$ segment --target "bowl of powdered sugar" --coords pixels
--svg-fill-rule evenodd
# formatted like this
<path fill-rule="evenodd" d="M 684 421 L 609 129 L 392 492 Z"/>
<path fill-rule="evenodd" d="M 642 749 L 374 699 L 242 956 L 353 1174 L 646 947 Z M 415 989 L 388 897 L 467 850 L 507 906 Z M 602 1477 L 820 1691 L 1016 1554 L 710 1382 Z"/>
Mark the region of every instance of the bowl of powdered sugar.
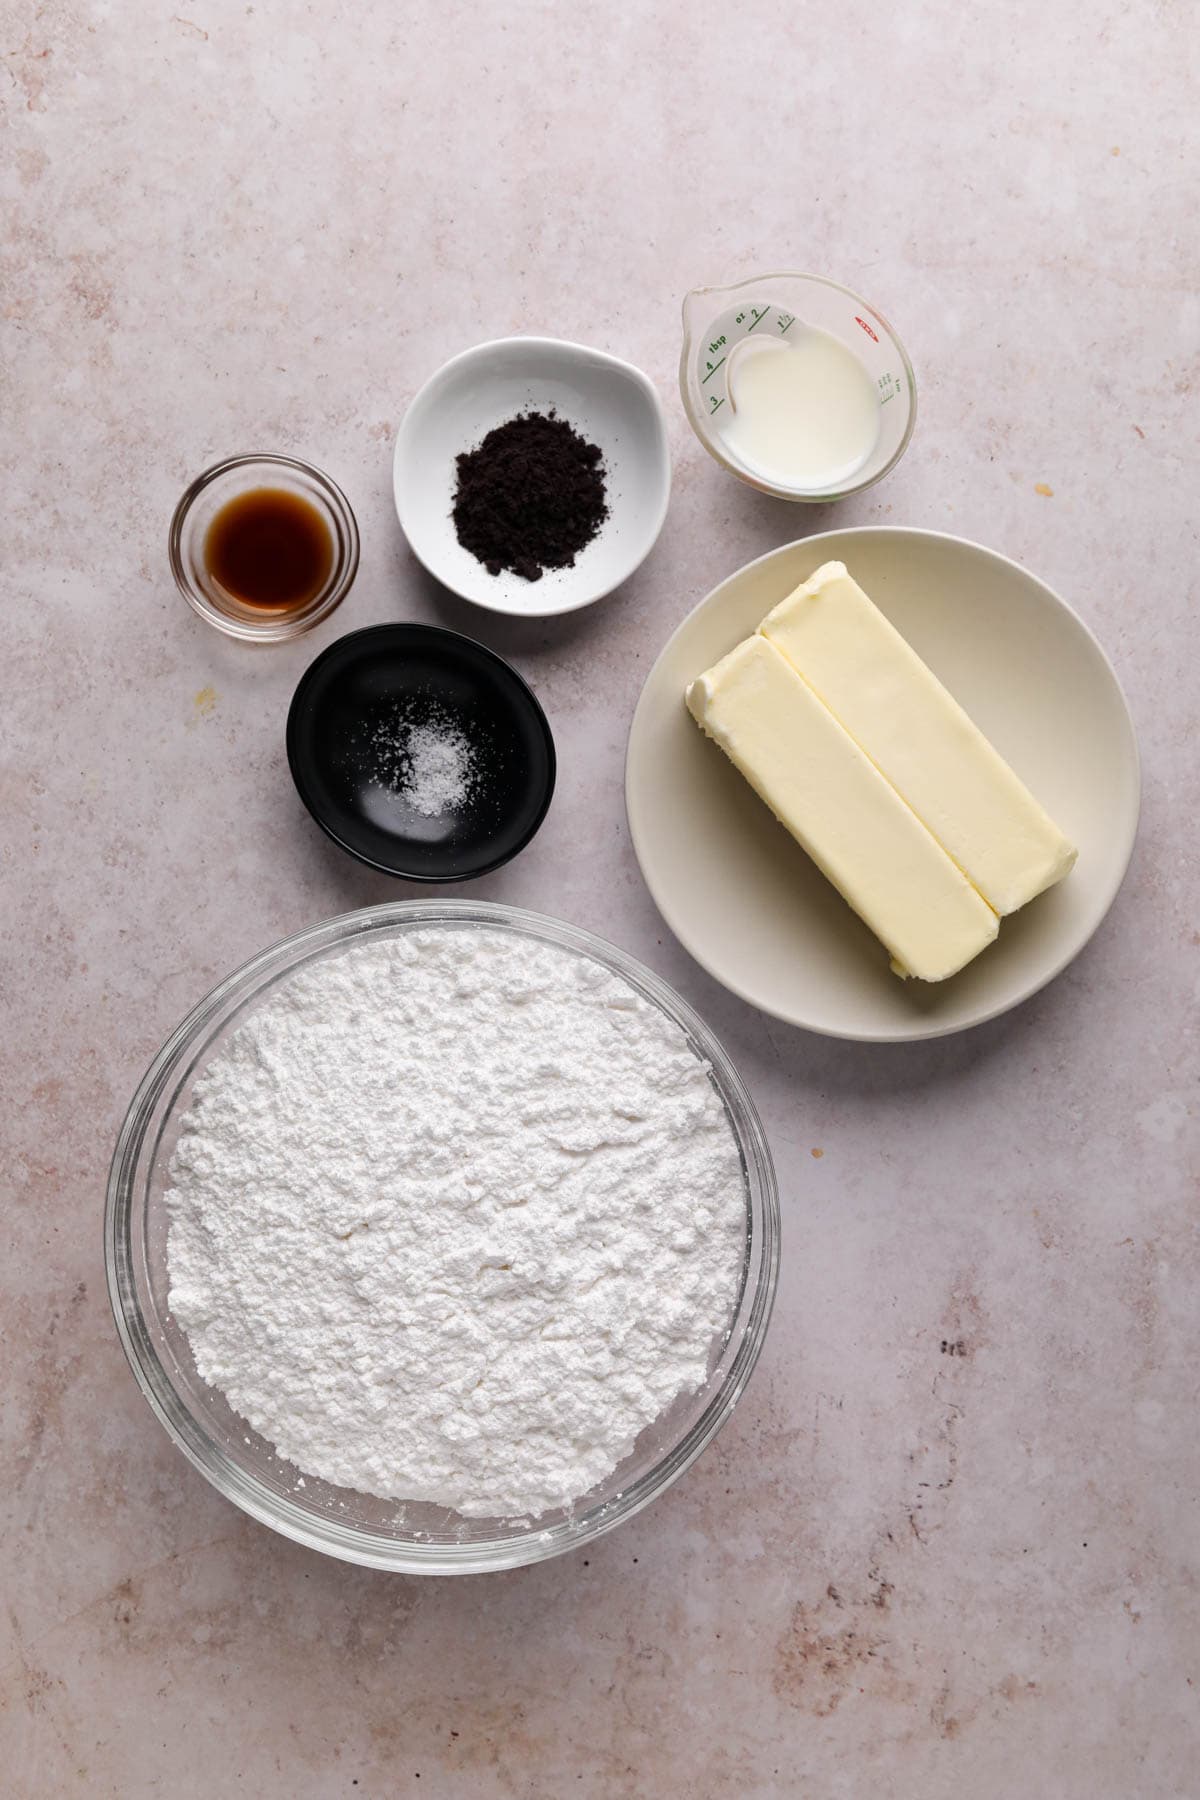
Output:
<path fill-rule="evenodd" d="M 579 929 L 509 907 L 453 902 L 380 906 L 317 926 L 265 952 L 224 982 L 173 1034 L 143 1080 L 120 1136 L 110 1178 L 106 1238 L 110 1292 L 123 1344 L 142 1389 L 175 1442 L 216 1487 L 257 1519 L 310 1546 L 367 1565 L 439 1574 L 494 1569 L 541 1559 L 585 1542 L 637 1511 L 687 1469 L 728 1415 L 756 1362 L 769 1317 L 778 1261 L 778 1206 L 769 1152 L 754 1108 L 720 1045 L 687 1005 L 643 966 Z"/>

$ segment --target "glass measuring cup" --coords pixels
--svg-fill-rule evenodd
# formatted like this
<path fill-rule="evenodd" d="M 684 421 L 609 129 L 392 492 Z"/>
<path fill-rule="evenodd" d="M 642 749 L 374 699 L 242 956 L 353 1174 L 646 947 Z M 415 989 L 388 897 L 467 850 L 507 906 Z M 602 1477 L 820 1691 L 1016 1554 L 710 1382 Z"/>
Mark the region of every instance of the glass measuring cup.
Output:
<path fill-rule="evenodd" d="M 827 503 L 864 490 L 890 472 L 908 446 L 916 420 L 916 382 L 907 353 L 888 321 L 857 294 L 835 282 L 812 274 L 780 272 L 761 275 L 728 285 L 694 288 L 683 301 L 684 334 L 680 366 L 680 393 L 690 423 L 699 440 L 718 463 L 760 491 L 798 502 Z M 724 420 L 731 405 L 729 386 L 730 360 L 741 343 L 753 337 L 783 340 L 796 325 L 812 327 L 830 334 L 850 351 L 866 373 L 878 396 L 879 430 L 873 450 L 853 472 L 828 486 L 787 486 L 771 480 L 742 461 L 723 433 Z"/>

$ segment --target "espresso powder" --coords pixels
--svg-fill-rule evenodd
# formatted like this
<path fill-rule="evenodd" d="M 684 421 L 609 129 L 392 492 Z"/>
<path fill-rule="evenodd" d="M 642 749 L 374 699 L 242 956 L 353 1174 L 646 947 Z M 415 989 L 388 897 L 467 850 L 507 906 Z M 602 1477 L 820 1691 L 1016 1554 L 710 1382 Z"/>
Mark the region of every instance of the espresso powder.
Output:
<path fill-rule="evenodd" d="M 476 448 L 458 455 L 453 515 L 458 540 L 496 576 L 506 569 L 530 581 L 539 580 L 545 570 L 572 566 L 579 551 L 591 541 L 608 514 L 605 473 L 600 446 L 587 442 L 568 422 L 551 413 L 523 413 L 490 431 Z"/>

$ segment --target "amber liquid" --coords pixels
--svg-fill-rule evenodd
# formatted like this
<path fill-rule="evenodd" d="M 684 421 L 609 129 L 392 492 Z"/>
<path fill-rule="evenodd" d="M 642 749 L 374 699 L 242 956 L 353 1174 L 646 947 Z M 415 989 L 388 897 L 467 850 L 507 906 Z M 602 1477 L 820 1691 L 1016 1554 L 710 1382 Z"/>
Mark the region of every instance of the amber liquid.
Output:
<path fill-rule="evenodd" d="M 248 608 L 279 613 L 294 612 L 312 601 L 326 585 L 334 562 L 334 547 L 330 529 L 320 510 L 300 495 L 283 489 L 259 488 L 229 500 L 215 515 L 204 538 L 203 558 L 209 578 L 234 601 Z"/>

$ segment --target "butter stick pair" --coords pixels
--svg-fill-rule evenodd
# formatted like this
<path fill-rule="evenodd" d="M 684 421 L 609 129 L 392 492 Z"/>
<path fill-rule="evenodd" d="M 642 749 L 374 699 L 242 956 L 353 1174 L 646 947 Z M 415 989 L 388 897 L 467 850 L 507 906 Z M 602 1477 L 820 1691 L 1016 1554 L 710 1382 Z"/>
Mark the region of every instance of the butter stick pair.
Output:
<path fill-rule="evenodd" d="M 826 564 L 769 614 L 756 632 L 690 685 L 686 699 L 692 714 L 890 952 L 896 973 L 936 982 L 956 973 L 997 937 L 999 917 L 1015 910 L 1068 874 L 1077 853 L 1028 790 L 940 682 L 840 564 Z"/>

